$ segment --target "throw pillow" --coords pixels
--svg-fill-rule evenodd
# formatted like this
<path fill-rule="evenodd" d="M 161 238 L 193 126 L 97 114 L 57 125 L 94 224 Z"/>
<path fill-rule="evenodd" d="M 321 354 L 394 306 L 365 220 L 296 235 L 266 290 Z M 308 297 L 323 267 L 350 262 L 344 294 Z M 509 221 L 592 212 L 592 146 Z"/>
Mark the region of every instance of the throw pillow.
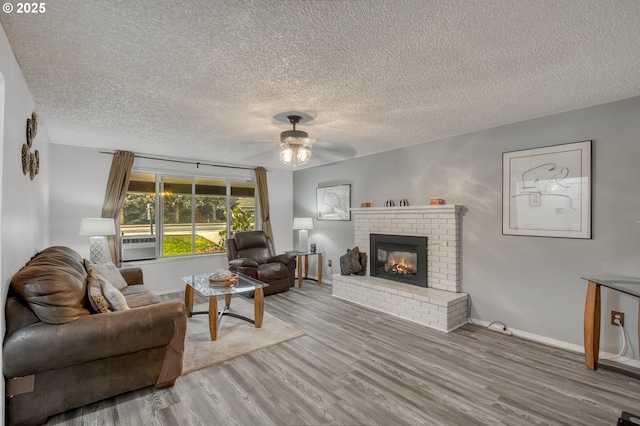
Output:
<path fill-rule="evenodd" d="M 366 274 L 367 262 L 367 254 L 365 253 L 361 253 L 359 254 L 360 260 L 360 264 L 362 268 L 361 271 L 357 272 L 356 275 L 364 276 Z"/>
<path fill-rule="evenodd" d="M 362 266 L 360 263 L 360 256 L 359 249 L 356 245 L 353 250 L 348 249 L 346 254 L 340 257 L 340 261 L 341 275 L 350 275 L 354 273 L 360 272 L 362 270 Z"/>
<path fill-rule="evenodd" d="M 112 311 L 109 308 L 109 304 L 102 292 L 101 286 L 99 281 L 93 270 L 90 270 L 87 275 L 86 281 L 88 298 L 91 306 L 96 313 L 107 313 Z"/>
<path fill-rule="evenodd" d="M 96 275 L 102 289 L 102 293 L 108 302 L 110 307 L 112 311 L 117 311 L 126 310 L 130 309 L 123 294 L 113 285 L 103 277 L 99 275 Z"/>
<path fill-rule="evenodd" d="M 99 264 L 93 263 L 85 259 L 85 266 L 87 269 L 87 273 L 89 270 L 89 266 L 95 271 L 96 275 L 100 275 L 113 285 L 113 286 L 119 290 L 126 288 L 128 284 L 116 266 L 111 262 L 103 264 Z"/>

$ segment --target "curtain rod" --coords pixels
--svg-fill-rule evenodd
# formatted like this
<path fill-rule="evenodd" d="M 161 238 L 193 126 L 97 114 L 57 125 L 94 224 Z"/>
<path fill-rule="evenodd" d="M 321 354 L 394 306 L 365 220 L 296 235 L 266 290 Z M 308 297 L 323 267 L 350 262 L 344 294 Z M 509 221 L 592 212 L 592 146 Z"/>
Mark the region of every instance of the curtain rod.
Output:
<path fill-rule="evenodd" d="M 185 160 L 168 159 L 166 158 L 156 157 L 134 153 L 134 156 L 138 158 L 148 159 L 162 161 L 177 163 L 186 164 L 192 164 L 199 168 L 199 166 L 209 166 L 213 167 L 226 168 L 246 170 L 255 170 L 257 167 L 227 165 Z M 116 152 L 102 151 L 98 152 L 102 154 L 107 154 L 114 155 Z"/>

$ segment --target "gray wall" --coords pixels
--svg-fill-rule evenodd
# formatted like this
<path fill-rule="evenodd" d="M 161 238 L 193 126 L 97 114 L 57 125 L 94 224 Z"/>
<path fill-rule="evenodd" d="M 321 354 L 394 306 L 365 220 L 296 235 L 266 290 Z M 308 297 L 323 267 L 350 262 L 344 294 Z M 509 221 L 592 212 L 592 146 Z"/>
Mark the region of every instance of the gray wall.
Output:
<path fill-rule="evenodd" d="M 426 143 L 334 164 L 294 172 L 294 216 L 314 216 L 314 229 L 310 231 L 310 239 L 324 247 L 327 260 L 333 260 L 333 273 L 339 273 L 338 258 L 353 245 L 353 222 L 327 222 L 315 220 L 315 188 L 329 184 L 346 183 L 352 184 L 352 207 L 359 207 L 361 202 L 370 202 L 375 206 L 383 206 L 386 199 L 407 198 L 411 205 L 427 205 L 430 198 L 444 198 L 447 204 L 462 204 L 462 291 L 470 294 L 472 302 L 471 317 L 486 323 L 497 320 L 504 322 L 522 336 L 578 350 L 582 347 L 582 323 L 586 284 L 580 277 L 589 274 L 608 274 L 640 276 L 640 171 L 640 97 L 627 100 L 541 118 Z M 593 240 L 555 238 L 506 236 L 501 235 L 502 152 L 580 141 L 593 139 Z M 626 326 L 633 345 L 625 354 L 631 364 L 638 364 L 637 321 L 638 299 L 603 290 L 603 318 L 608 318 L 610 309 L 621 310 L 626 314 Z M 618 329 L 603 320 L 601 349 L 617 354 L 621 343 Z"/>

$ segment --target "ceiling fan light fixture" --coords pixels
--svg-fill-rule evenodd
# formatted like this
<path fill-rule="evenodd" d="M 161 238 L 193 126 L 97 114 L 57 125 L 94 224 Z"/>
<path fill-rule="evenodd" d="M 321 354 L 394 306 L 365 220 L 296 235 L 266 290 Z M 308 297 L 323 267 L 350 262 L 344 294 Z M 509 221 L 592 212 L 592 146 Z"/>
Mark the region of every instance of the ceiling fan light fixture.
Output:
<path fill-rule="evenodd" d="M 280 136 L 281 140 L 280 149 L 280 161 L 284 164 L 293 166 L 306 164 L 309 160 L 311 156 L 311 149 L 314 141 L 310 138 L 306 132 L 295 129 L 296 124 L 300 122 L 301 118 L 300 116 L 292 115 L 287 117 L 293 126 L 293 130 L 283 131 Z"/>
<path fill-rule="evenodd" d="M 294 151 L 291 147 L 283 146 L 281 151 L 279 155 L 280 156 L 280 160 L 283 164 L 288 165 L 292 165 L 293 163 L 294 155 Z"/>
<path fill-rule="evenodd" d="M 297 150 L 296 155 L 297 160 L 299 165 L 301 165 L 306 164 L 309 160 L 311 156 L 311 150 L 305 147 L 302 147 Z"/>

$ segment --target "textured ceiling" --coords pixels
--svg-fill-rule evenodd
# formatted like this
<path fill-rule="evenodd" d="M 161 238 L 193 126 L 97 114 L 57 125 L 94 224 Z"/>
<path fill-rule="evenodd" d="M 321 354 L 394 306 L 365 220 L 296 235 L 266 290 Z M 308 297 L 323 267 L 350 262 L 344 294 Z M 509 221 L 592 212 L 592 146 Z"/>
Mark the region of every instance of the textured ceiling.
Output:
<path fill-rule="evenodd" d="M 36 102 L 36 109 L 52 143 L 111 149 L 126 149 L 148 154 L 287 169 L 276 160 L 280 132 L 291 127 L 278 119 L 285 111 L 300 111 L 314 118 L 298 127 L 318 140 L 308 167 L 355 156 L 360 156 L 537 117 L 640 95 L 640 0 L 500 0 L 324 0 L 207 0 L 177 1 L 156 0 L 116 1 L 57 0 L 46 3 L 47 11 L 41 15 L 0 14 L 0 21 Z"/>

